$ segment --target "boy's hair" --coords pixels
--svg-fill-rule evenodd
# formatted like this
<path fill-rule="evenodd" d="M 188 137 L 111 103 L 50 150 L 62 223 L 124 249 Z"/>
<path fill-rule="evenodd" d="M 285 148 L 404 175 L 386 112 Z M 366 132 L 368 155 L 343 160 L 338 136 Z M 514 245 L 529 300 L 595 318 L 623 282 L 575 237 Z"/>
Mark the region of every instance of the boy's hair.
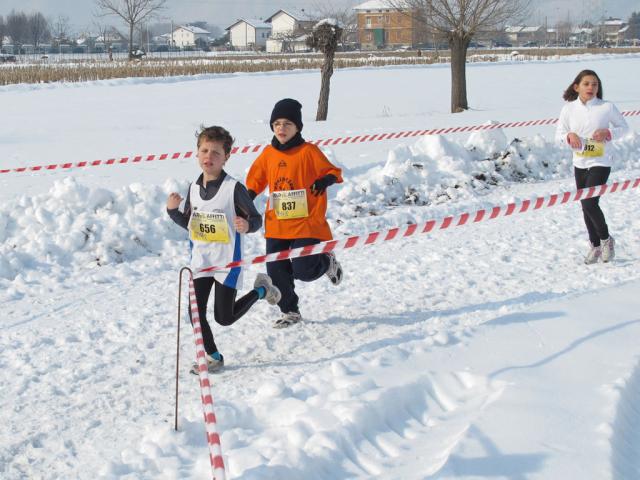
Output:
<path fill-rule="evenodd" d="M 197 147 L 199 148 L 202 141 L 205 140 L 215 142 L 219 142 L 223 144 L 223 148 L 226 154 L 230 154 L 232 146 L 235 140 L 225 128 L 218 126 L 213 126 L 207 127 L 201 126 L 201 130 L 196 133 L 197 139 Z"/>
<path fill-rule="evenodd" d="M 603 88 L 602 83 L 599 77 L 594 70 L 582 70 L 576 77 L 570 86 L 564 91 L 563 96 L 564 101 L 572 101 L 578 99 L 578 92 L 575 91 L 574 86 L 579 85 L 582 80 L 585 76 L 594 76 L 598 81 L 599 88 L 598 86 L 597 98 L 602 99 L 603 97 Z"/>

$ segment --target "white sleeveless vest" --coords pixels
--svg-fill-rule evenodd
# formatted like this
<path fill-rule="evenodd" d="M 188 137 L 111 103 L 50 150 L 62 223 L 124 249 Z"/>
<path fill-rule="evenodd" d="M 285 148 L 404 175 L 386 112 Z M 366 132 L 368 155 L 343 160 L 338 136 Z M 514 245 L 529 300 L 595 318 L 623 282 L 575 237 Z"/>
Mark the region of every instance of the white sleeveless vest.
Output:
<path fill-rule="evenodd" d="M 188 225 L 191 250 L 191 268 L 193 272 L 194 278 L 211 277 L 228 287 L 238 289 L 242 288 L 242 267 L 236 267 L 229 269 L 204 272 L 199 272 L 200 269 L 212 266 L 220 266 L 243 259 L 243 244 L 242 237 L 235 229 L 233 221 L 236 216 L 234 200 L 234 193 L 237 180 L 227 175 L 222 182 L 216 195 L 211 200 L 203 200 L 200 195 L 200 186 L 195 182 L 190 185 L 191 216 Z M 227 235 L 219 234 L 224 230 L 225 222 Z M 220 241 L 221 237 L 227 241 Z M 215 242 L 210 240 L 216 238 Z"/>

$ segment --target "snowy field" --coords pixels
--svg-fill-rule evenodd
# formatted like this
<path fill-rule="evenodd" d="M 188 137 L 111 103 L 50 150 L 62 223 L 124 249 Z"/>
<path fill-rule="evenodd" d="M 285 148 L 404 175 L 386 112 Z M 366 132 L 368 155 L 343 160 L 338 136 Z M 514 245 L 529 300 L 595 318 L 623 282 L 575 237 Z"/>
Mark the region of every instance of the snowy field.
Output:
<path fill-rule="evenodd" d="M 338 289 L 326 279 L 298 285 L 304 322 L 281 331 L 271 328 L 279 311 L 262 301 L 232 328 L 213 327 L 227 368 L 211 380 L 228 479 L 404 479 L 631 480 L 640 478 L 640 301 L 638 189 L 605 196 L 601 201 L 619 252 L 613 264 L 582 265 L 588 241 L 577 203 L 338 253 L 346 278 Z M 167 193 L 183 191 L 198 172 L 194 158 L 62 171 L 0 174 L 0 451 L 0 479 L 192 479 L 211 478 L 197 378 L 187 373 L 195 351 L 188 321 L 183 317 L 181 350 L 179 432 L 173 430 L 178 270 L 188 262 L 187 237 L 164 213 Z M 602 76 L 605 96 L 623 110 L 640 110 L 636 72 L 640 55 L 574 57 L 550 62 L 470 64 L 467 73 L 471 111 L 449 114 L 449 66 L 339 70 L 333 76 L 328 122 L 314 122 L 319 76 L 317 71 L 109 81 L 80 84 L 1 87 L 0 169 L 135 155 L 193 150 L 199 125 L 225 125 L 242 145 L 269 141 L 268 117 L 274 102 L 288 96 L 303 102 L 304 137 L 319 138 L 558 117 L 562 93 L 580 69 L 593 68 Z M 337 239 L 574 189 L 569 152 L 553 144 L 554 126 L 530 127 L 345 145 L 325 149 L 326 154 L 344 169 L 345 184 L 331 187 L 329 219 Z M 632 133 L 614 143 L 614 180 L 640 178 L 640 117 L 628 117 Z M 232 155 L 227 170 L 242 180 L 255 155 Z M 248 237 L 248 257 L 264 252 L 264 240 L 259 232 Z M 245 289 L 250 285 L 262 266 L 247 270 Z"/>

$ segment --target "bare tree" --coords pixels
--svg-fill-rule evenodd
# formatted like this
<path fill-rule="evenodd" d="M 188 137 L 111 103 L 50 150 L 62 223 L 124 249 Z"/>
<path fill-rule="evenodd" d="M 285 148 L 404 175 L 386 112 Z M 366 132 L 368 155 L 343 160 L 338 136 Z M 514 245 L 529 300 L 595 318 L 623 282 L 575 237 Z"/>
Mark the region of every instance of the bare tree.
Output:
<path fill-rule="evenodd" d="M 640 12 L 633 12 L 629 18 L 628 21 L 629 28 L 627 32 L 626 38 L 630 40 L 636 39 L 640 38 Z"/>
<path fill-rule="evenodd" d="M 26 13 L 13 11 L 7 16 L 6 23 L 6 31 L 11 40 L 14 45 L 22 45 L 28 41 L 28 19 Z"/>
<path fill-rule="evenodd" d="M 6 34 L 6 24 L 3 16 L 1 14 L 0 17 L 0 49 L 3 45 L 4 38 Z"/>
<path fill-rule="evenodd" d="M 571 22 L 567 21 L 560 21 L 555 25 L 556 36 L 555 43 L 565 45 L 567 45 L 569 42 L 573 28 L 574 28 Z"/>
<path fill-rule="evenodd" d="M 96 5 L 101 11 L 103 15 L 114 15 L 122 19 L 129 29 L 129 59 L 134 59 L 133 48 L 133 40 L 135 27 L 152 17 L 164 8 L 167 0 L 96 0 Z"/>
<path fill-rule="evenodd" d="M 447 38 L 451 52 L 451 111 L 455 113 L 468 109 L 466 81 L 466 56 L 468 47 L 471 40 L 476 34 L 503 24 L 509 20 L 524 16 L 527 10 L 528 0 L 387 0 L 394 9 L 407 12 L 428 31 L 437 32 Z"/>
<path fill-rule="evenodd" d="M 28 17 L 28 25 L 31 43 L 36 47 L 43 41 L 45 41 L 49 39 L 51 35 L 48 23 L 43 14 L 39 12 L 37 12 Z"/>
<path fill-rule="evenodd" d="M 330 80 L 333 73 L 333 66 L 335 53 L 339 44 L 343 29 L 335 23 L 326 20 L 318 23 L 309 34 L 307 41 L 308 46 L 323 53 L 324 59 L 321 71 L 321 84 L 316 121 L 323 121 L 327 119 L 330 87 Z"/>
<path fill-rule="evenodd" d="M 97 19 L 93 21 L 93 27 L 97 36 L 97 42 L 103 43 L 106 48 L 110 47 L 112 39 L 110 33 L 113 31 L 113 27 L 102 22 Z"/>
<path fill-rule="evenodd" d="M 64 15 L 60 15 L 54 20 L 50 20 L 51 32 L 58 45 L 64 43 L 68 43 L 70 38 L 71 30 L 69 17 Z"/>

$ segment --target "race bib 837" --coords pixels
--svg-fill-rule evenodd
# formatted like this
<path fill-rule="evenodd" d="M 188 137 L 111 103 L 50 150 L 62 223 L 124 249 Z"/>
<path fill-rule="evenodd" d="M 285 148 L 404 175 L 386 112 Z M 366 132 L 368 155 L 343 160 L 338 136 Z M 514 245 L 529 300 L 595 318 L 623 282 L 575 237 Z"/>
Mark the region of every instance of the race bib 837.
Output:
<path fill-rule="evenodd" d="M 278 191 L 272 193 L 272 203 L 277 219 L 286 219 L 303 218 L 308 216 L 308 209 L 307 198 L 305 189 L 298 190 Z"/>

